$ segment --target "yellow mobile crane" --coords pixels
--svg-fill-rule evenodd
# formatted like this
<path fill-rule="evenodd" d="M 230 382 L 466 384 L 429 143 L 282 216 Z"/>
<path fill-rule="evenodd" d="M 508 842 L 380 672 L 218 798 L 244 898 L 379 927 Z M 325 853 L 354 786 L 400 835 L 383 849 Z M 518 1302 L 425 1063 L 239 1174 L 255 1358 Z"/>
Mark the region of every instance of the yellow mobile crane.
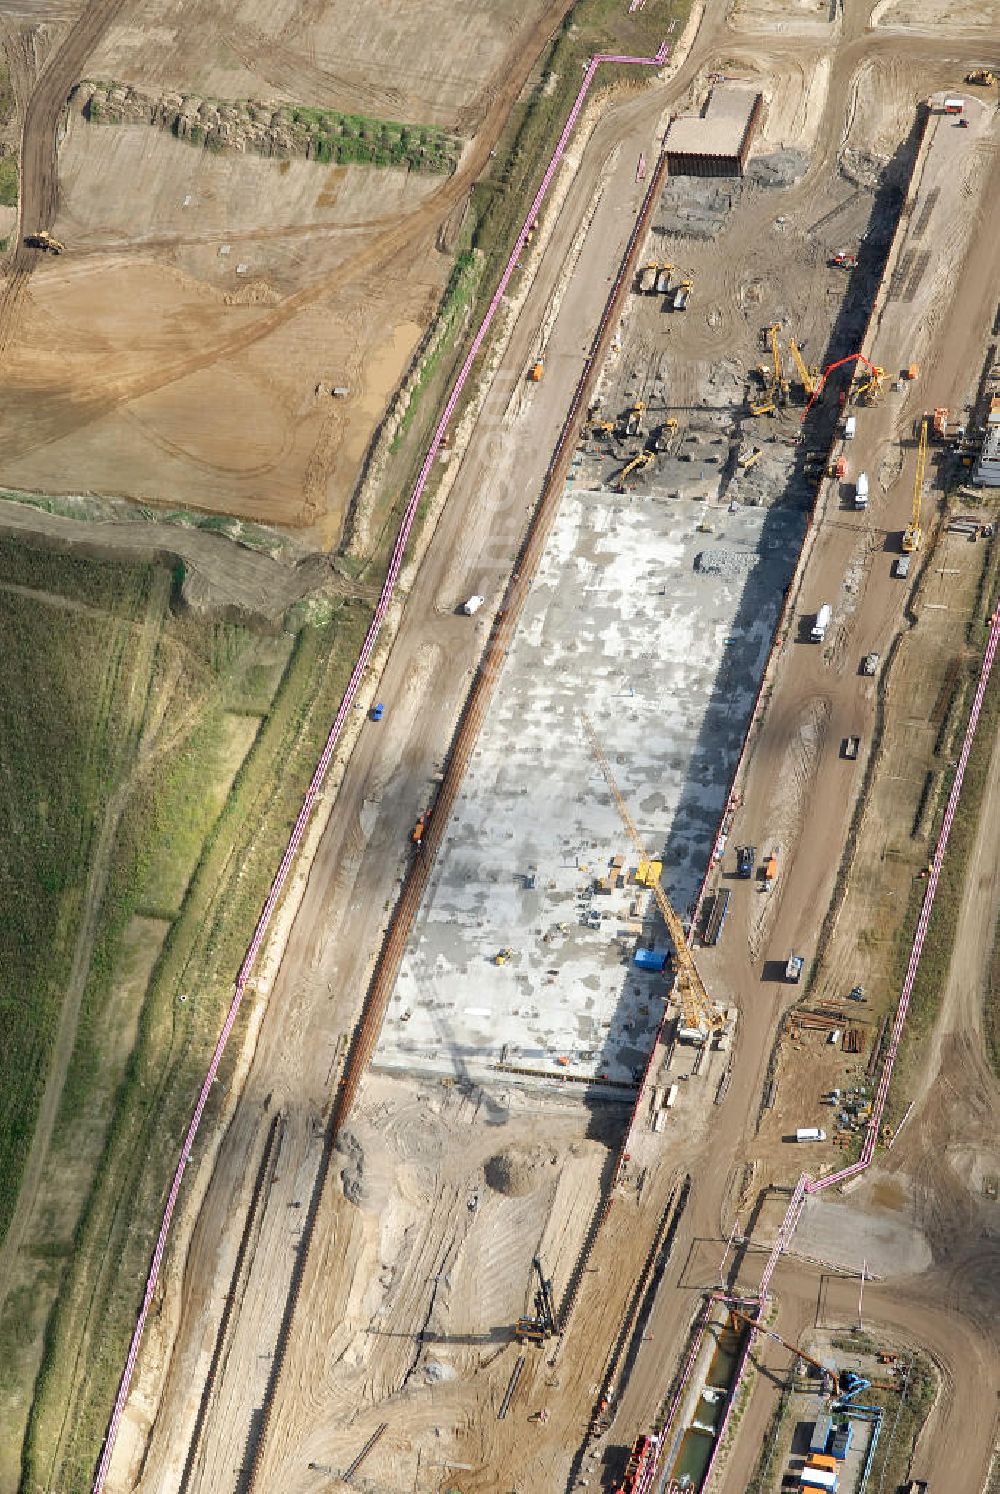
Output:
<path fill-rule="evenodd" d="M 922 542 L 921 511 L 923 484 L 926 458 L 928 423 L 926 416 L 921 423 L 918 447 L 912 506 L 911 522 L 904 532 L 902 540 L 902 551 L 908 554 L 919 550 Z"/>
<path fill-rule="evenodd" d="M 724 1016 L 712 1003 L 697 970 L 682 924 L 658 879 L 651 883 L 653 895 L 674 947 L 675 966 L 684 1024 L 692 1034 L 698 1033 L 703 1043 L 726 1024 Z M 652 864 L 630 812 L 613 775 L 610 764 L 588 717 L 582 714 L 582 722 L 593 754 L 605 778 L 624 826 L 641 861 L 647 868 Z"/>
<path fill-rule="evenodd" d="M 817 384 L 817 375 L 808 369 L 801 354 L 801 350 L 794 338 L 789 338 L 789 347 L 801 381 L 806 399 L 811 400 L 816 392 Z"/>

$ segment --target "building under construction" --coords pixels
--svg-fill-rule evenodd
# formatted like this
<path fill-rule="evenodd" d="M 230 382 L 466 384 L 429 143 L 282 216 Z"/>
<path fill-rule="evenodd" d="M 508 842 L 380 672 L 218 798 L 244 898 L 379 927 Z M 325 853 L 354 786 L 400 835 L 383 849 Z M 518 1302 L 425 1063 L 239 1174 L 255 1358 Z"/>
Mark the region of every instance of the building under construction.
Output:
<path fill-rule="evenodd" d="M 742 176 L 754 138 L 759 126 L 763 107 L 763 96 L 749 87 L 720 85 L 713 88 L 699 116 L 676 116 L 670 123 L 665 138 L 669 175 L 710 176 Z"/>

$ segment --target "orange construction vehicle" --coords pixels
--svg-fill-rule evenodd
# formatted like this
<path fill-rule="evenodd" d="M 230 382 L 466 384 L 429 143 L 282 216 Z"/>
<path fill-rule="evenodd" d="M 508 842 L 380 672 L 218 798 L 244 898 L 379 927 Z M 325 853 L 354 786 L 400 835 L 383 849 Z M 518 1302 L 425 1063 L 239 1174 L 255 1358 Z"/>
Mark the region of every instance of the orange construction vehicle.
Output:
<path fill-rule="evenodd" d="M 430 815 L 430 810 L 425 810 L 418 818 L 414 825 L 410 835 L 410 842 L 419 849 L 422 845 Z"/>
<path fill-rule="evenodd" d="M 946 440 L 949 412 L 948 407 L 937 407 L 933 410 L 931 431 L 932 437 L 936 440 Z"/>
<path fill-rule="evenodd" d="M 544 364 L 543 360 L 538 360 L 531 368 L 529 376 L 531 382 L 540 382 L 543 376 L 544 368 Z"/>

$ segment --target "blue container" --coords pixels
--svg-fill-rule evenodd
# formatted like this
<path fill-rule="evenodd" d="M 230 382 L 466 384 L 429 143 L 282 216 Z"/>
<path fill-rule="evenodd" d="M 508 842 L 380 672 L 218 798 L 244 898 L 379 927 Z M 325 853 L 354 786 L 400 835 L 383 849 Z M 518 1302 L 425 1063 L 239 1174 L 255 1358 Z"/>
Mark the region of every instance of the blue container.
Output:
<path fill-rule="evenodd" d="M 378 703 L 371 708 L 370 715 L 370 719 L 375 722 L 379 721 L 383 718 L 384 712 L 384 704 Z"/>
<path fill-rule="evenodd" d="M 634 963 L 637 968 L 654 973 L 660 973 L 664 970 L 667 960 L 667 953 L 642 949 L 635 951 Z"/>

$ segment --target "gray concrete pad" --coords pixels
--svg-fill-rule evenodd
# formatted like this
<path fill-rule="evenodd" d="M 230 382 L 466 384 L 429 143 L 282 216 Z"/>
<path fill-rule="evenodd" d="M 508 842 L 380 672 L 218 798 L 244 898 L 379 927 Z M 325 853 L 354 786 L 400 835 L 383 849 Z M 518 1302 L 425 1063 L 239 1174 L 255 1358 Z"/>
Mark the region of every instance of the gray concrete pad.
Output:
<path fill-rule="evenodd" d="M 868 1210 L 819 1196 L 807 1198 L 794 1238 L 792 1253 L 814 1257 L 860 1273 L 862 1266 L 874 1276 L 889 1279 L 926 1270 L 932 1262 L 932 1254 L 925 1234 L 906 1217 L 896 1213 Z"/>
<path fill-rule="evenodd" d="M 638 861 L 585 738 L 580 713 L 590 716 L 649 851 L 664 858 L 663 882 L 680 913 L 696 896 L 802 532 L 803 515 L 785 510 L 739 509 L 733 512 L 649 494 L 621 496 L 569 487 L 566 493 L 540 571 L 437 861 L 392 999 L 378 1055 L 380 1065 L 488 1079 L 501 1064 L 549 1076 L 630 1083 L 642 1069 L 663 1009 L 664 976 L 639 971 L 632 960 L 638 942 L 667 951 L 666 932 L 650 918 L 651 895 L 628 876 Z M 617 855 L 623 855 L 627 884 L 607 893 L 593 890 Z"/>

